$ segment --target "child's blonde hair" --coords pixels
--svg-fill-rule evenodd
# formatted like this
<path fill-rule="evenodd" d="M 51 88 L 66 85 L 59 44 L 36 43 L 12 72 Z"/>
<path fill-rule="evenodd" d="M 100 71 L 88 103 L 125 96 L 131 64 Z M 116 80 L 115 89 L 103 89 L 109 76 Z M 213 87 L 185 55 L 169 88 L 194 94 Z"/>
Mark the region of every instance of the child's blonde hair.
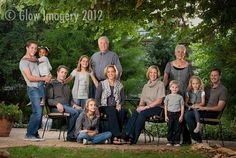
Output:
<path fill-rule="evenodd" d="M 179 81 L 175 80 L 171 80 L 173 81 L 170 81 L 169 86 L 170 87 L 173 85 L 178 85 L 176 86 L 180 87 L 180 85 Z"/>
<path fill-rule="evenodd" d="M 94 101 L 96 105 L 96 100 L 92 98 L 89 98 L 86 102 L 85 108 L 84 109 L 87 114 L 88 111 L 89 103 L 93 101 L 93 103 Z"/>
<path fill-rule="evenodd" d="M 192 91 L 193 90 L 192 83 L 194 79 L 198 80 L 198 81 L 200 84 L 199 90 L 203 90 L 204 89 L 204 85 L 200 77 L 196 76 L 192 76 L 189 81 L 188 88 L 186 88 L 190 91 Z"/>
<path fill-rule="evenodd" d="M 87 58 L 89 62 L 89 57 L 86 55 L 82 55 L 78 61 L 77 67 L 77 71 L 79 71 L 80 73 L 81 69 L 81 62 L 83 58 Z M 86 69 L 87 72 L 91 72 L 90 62 L 89 64 L 88 62 L 88 67 Z"/>

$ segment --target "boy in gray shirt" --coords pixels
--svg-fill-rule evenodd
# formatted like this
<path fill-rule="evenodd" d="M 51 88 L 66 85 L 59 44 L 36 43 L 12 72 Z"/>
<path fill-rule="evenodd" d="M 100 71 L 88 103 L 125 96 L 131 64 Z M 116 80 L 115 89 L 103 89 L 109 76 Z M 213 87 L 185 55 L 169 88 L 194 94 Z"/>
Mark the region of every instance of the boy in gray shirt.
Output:
<path fill-rule="evenodd" d="M 171 146 L 172 145 L 176 146 L 180 146 L 180 142 L 181 124 L 182 120 L 183 122 L 184 108 L 184 101 L 182 96 L 178 94 L 177 94 L 179 90 L 180 85 L 178 81 L 174 80 L 173 79 L 170 83 L 170 88 L 171 94 L 167 95 L 164 100 L 165 120 L 167 122 L 168 126 L 168 130 L 167 139 L 168 141 L 167 146 Z"/>

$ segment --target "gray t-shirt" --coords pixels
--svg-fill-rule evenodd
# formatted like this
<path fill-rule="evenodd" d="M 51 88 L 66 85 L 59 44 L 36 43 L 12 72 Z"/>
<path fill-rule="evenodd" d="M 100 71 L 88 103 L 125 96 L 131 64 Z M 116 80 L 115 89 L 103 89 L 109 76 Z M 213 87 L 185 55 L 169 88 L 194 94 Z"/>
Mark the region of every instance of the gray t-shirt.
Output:
<path fill-rule="evenodd" d="M 177 112 L 181 111 L 181 106 L 184 106 L 184 101 L 182 96 L 178 94 L 170 94 L 166 96 L 164 102 L 165 106 L 167 107 L 167 111 L 172 112 Z"/>
<path fill-rule="evenodd" d="M 117 67 L 119 74 L 119 78 L 122 72 L 122 67 L 120 63 L 119 58 L 117 54 L 111 51 L 109 51 L 104 53 L 98 52 L 94 53 L 91 58 L 90 62 L 96 78 L 97 78 L 98 82 L 99 81 L 105 80 L 107 78 L 104 75 L 104 70 L 107 65 L 115 65 Z"/>
<path fill-rule="evenodd" d="M 33 82 L 29 81 L 27 77 L 25 75 L 23 71 L 27 69 L 29 69 L 31 73 L 34 76 L 38 76 L 39 78 L 40 74 L 39 76 L 39 71 L 38 67 L 37 62 L 31 62 L 25 59 L 24 60 L 24 56 L 20 61 L 19 66 L 21 72 L 23 76 L 25 81 L 26 81 L 27 86 L 32 87 L 38 87 L 38 83 L 40 82 L 35 82 L 37 81 Z"/>
<path fill-rule="evenodd" d="M 205 95 L 207 105 L 206 103 L 206 105 L 210 107 L 217 106 L 219 101 L 221 100 L 226 102 L 227 101 L 227 97 L 228 93 L 226 86 L 225 88 L 221 83 L 218 87 L 214 88 L 213 88 L 210 86 L 205 88 L 206 96 Z"/>
<path fill-rule="evenodd" d="M 88 72 L 83 73 L 78 71 L 76 70 L 78 69 L 74 69 L 71 73 L 71 76 L 75 77 L 74 82 L 73 88 L 72 89 L 72 93 L 73 99 L 88 99 L 89 93 L 89 81 L 90 73 Z"/>

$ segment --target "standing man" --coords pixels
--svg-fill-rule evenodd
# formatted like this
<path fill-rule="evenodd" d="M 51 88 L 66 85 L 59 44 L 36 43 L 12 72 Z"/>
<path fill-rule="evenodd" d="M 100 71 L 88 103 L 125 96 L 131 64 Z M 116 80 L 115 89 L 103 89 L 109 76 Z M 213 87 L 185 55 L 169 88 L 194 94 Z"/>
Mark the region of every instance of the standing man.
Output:
<path fill-rule="evenodd" d="M 34 56 L 37 51 L 37 42 L 33 41 L 28 41 L 26 44 L 26 52 L 24 56 L 20 61 L 19 66 L 21 72 L 27 85 L 27 93 L 31 102 L 32 108 L 32 112 L 27 128 L 27 132 L 25 136 L 25 140 L 35 141 L 39 141 L 42 140 L 39 135 L 38 133 L 38 129 L 40 128 L 42 117 L 43 108 L 40 104 L 42 98 L 45 98 L 44 93 L 44 81 L 48 83 L 51 79 L 51 76 L 48 76 L 40 77 L 38 66 L 36 62 L 32 62 L 27 59 L 34 59 Z"/>
<path fill-rule="evenodd" d="M 227 99 L 227 92 L 228 94 L 226 87 L 222 85 L 220 80 L 221 78 L 221 72 L 219 69 L 215 68 L 216 69 L 212 69 L 210 75 L 211 85 L 205 88 L 205 93 L 206 93 L 205 97 L 206 101 L 206 106 L 202 107 L 203 106 L 195 107 L 195 108 L 199 110 L 200 116 L 200 118 L 217 118 L 222 111 L 225 107 Z M 193 139 L 198 142 L 201 143 L 202 141 L 201 137 L 200 132 L 196 133 L 194 133 L 194 130 L 196 126 L 196 122 L 195 118 L 194 113 L 193 111 L 189 111 L 185 113 L 185 119 L 189 128 L 190 133 L 192 138 Z"/>
<path fill-rule="evenodd" d="M 122 72 L 122 67 L 120 62 L 119 59 L 118 55 L 116 53 L 109 50 L 109 41 L 107 37 L 106 36 L 102 36 L 98 39 L 98 43 L 99 49 L 100 51 L 93 54 L 91 58 L 91 65 L 94 72 L 95 76 L 98 81 L 99 82 L 105 80 L 106 78 L 104 74 L 104 70 L 107 65 L 115 65 L 118 70 L 119 74 L 118 75 L 118 79 L 120 79 Z M 95 96 L 93 93 L 93 97 Z"/>
<path fill-rule="evenodd" d="M 74 135 L 75 127 L 75 123 L 77 118 L 82 110 L 81 107 L 76 104 L 75 103 L 72 98 L 71 93 L 71 91 L 68 85 L 64 83 L 65 77 L 66 79 L 67 73 L 68 71 L 66 66 L 62 65 L 60 65 L 57 70 L 57 79 L 52 81 L 48 86 L 47 89 L 47 101 L 49 105 L 50 107 L 51 105 L 51 111 L 58 112 L 65 112 L 70 113 L 68 126 L 67 137 L 67 141 L 76 141 L 76 137 Z"/>

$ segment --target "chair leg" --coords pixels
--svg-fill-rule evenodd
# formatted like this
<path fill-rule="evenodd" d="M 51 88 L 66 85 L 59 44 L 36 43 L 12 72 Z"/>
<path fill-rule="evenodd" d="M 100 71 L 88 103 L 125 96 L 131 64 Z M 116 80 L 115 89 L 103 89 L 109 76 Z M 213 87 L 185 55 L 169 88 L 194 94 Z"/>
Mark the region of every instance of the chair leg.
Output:
<path fill-rule="evenodd" d="M 208 143 L 208 142 L 207 129 L 206 131 L 207 125 L 205 124 L 203 124 L 203 132 L 205 136 L 206 143 Z"/>
<path fill-rule="evenodd" d="M 60 141 L 62 127 L 62 119 L 60 118 L 59 120 L 60 124 L 59 122 L 60 126 L 60 129 L 58 138 Z"/>
<path fill-rule="evenodd" d="M 222 126 L 221 122 L 219 122 L 219 131 L 222 143 L 223 148 L 224 146 L 223 133 Z"/>
<path fill-rule="evenodd" d="M 42 138 L 44 138 L 44 135 L 48 121 L 49 118 L 47 116 L 46 122 L 44 126 L 43 135 L 42 133 Z"/>

